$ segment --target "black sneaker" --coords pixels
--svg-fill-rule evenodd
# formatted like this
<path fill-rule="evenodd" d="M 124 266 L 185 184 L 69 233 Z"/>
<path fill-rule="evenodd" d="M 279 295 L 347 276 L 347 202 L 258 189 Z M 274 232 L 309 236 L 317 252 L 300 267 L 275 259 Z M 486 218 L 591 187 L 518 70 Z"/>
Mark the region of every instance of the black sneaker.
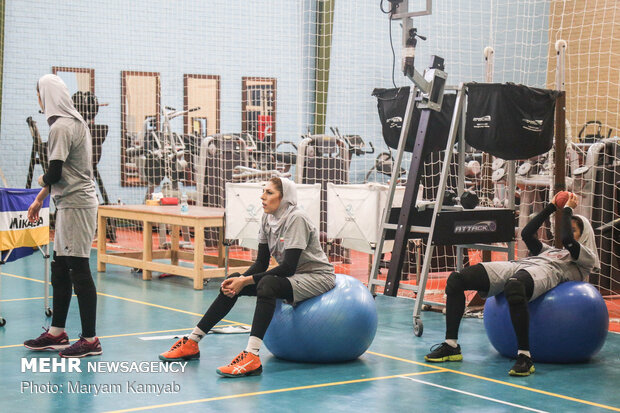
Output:
<path fill-rule="evenodd" d="M 69 347 L 59 352 L 59 355 L 64 358 L 80 358 L 88 356 L 98 355 L 102 355 L 102 348 L 98 338 L 95 338 L 94 342 L 89 342 L 85 339 L 82 336 L 79 340 Z"/>
<path fill-rule="evenodd" d="M 60 335 L 54 336 L 49 333 L 49 329 L 44 328 L 45 332 L 35 339 L 28 340 L 24 342 L 24 346 L 29 349 L 34 351 L 57 350 L 62 350 L 67 348 L 70 346 L 69 341 L 67 334 L 63 331 Z"/>
<path fill-rule="evenodd" d="M 509 375 L 514 376 L 528 376 L 536 371 L 531 358 L 524 354 L 519 354 L 515 363 L 509 372 Z"/>
<path fill-rule="evenodd" d="M 461 361 L 462 361 L 463 357 L 462 357 L 460 345 L 455 348 L 444 342 L 443 343 L 437 344 L 431 347 L 431 352 L 425 356 L 425 360 L 429 362 Z"/>

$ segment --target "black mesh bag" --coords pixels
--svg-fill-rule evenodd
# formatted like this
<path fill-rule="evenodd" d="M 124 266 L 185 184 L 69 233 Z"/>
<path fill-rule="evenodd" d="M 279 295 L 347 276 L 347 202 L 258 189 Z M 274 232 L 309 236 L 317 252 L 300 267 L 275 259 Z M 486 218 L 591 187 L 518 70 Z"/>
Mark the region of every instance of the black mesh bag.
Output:
<path fill-rule="evenodd" d="M 559 93 L 558 91 L 534 88 L 510 83 L 503 84 L 487 83 L 469 83 L 467 87 L 466 142 L 476 149 L 487 152 L 492 155 L 507 160 L 527 159 L 545 153 L 550 150 L 553 144 L 555 103 Z"/>
<path fill-rule="evenodd" d="M 397 149 L 409 95 L 410 87 L 404 87 L 393 89 L 374 89 L 372 95 L 378 99 L 378 110 L 384 139 L 389 148 Z M 441 112 L 432 111 L 430 118 L 423 153 L 423 157 L 432 151 L 445 150 L 456 99 L 456 94 L 448 93 L 444 95 Z M 412 152 L 415 142 L 415 138 L 421 114 L 420 110 L 416 106 L 413 113 L 405 147 L 405 151 Z"/>

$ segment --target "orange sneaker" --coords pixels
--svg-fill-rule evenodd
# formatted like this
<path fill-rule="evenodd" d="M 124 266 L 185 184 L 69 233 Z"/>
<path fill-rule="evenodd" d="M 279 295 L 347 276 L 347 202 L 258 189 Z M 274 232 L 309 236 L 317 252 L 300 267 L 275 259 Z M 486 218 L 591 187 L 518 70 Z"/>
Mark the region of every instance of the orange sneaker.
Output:
<path fill-rule="evenodd" d="M 226 377 L 239 377 L 259 375 L 262 373 L 262 365 L 259 356 L 253 354 L 243 350 L 228 366 L 219 367 L 216 371 L 219 374 Z"/>
<path fill-rule="evenodd" d="M 159 355 L 159 359 L 165 361 L 177 361 L 197 359 L 200 357 L 198 343 L 192 340 L 188 339 L 188 337 L 184 337 L 179 340 L 172 346 L 170 350 Z"/>

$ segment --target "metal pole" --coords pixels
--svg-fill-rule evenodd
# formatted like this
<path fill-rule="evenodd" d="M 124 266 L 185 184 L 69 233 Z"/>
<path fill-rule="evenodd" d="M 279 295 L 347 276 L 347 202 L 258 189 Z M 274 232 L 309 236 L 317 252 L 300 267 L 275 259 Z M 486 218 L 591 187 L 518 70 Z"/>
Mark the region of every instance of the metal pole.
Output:
<path fill-rule="evenodd" d="M 556 125 L 555 142 L 554 188 L 553 193 L 555 194 L 566 189 L 565 175 L 566 167 L 566 138 L 565 134 L 566 116 L 565 110 L 566 102 L 566 98 L 564 90 L 565 86 L 565 54 L 567 45 L 565 40 L 558 40 L 555 45 L 557 55 L 556 66 L 556 89 L 561 91 L 556 102 L 555 125 Z M 555 235 L 554 244 L 556 248 L 562 248 L 560 230 L 561 232 L 562 211 L 560 210 L 556 213 L 554 225 Z"/>
<path fill-rule="evenodd" d="M 493 158 L 491 155 L 485 152 L 483 153 L 482 162 L 481 177 L 482 181 L 480 199 L 486 199 L 488 205 L 492 205 L 493 201 L 495 186 L 492 181 L 492 170 L 491 165 Z M 484 81 L 488 83 L 493 83 L 494 67 L 494 49 L 488 45 L 483 52 L 485 64 L 484 69 Z M 492 252 L 484 249 L 482 252 L 482 262 L 488 262 L 492 260 Z"/>
<path fill-rule="evenodd" d="M 44 264 L 45 269 L 44 272 L 44 310 L 47 316 L 49 312 L 49 295 L 50 273 L 50 266 L 49 257 L 50 259 L 49 250 L 49 243 L 45 245 L 44 258 Z"/>
<path fill-rule="evenodd" d="M 554 179 L 554 193 L 565 190 L 566 189 L 565 178 L 565 161 L 566 155 L 565 132 L 565 92 L 561 92 L 556 102 L 556 108 L 555 121 L 556 125 L 555 144 L 555 154 Z M 562 248 L 561 237 L 560 230 L 561 232 L 562 211 L 559 209 L 556 213 L 554 226 L 555 230 L 554 244 L 556 248 Z"/>

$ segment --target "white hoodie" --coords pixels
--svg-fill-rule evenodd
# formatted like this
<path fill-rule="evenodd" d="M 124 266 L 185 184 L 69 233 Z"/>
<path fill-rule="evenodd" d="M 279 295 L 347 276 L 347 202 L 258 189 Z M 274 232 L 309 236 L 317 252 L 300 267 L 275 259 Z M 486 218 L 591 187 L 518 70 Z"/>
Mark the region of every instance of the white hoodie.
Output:
<path fill-rule="evenodd" d="M 56 118 L 50 128 L 48 142 L 48 157 L 49 161 L 59 160 L 63 162 L 61 180 L 51 185 L 51 195 L 56 208 L 88 208 L 97 207 L 98 203 L 94 183 L 92 179 L 93 174 L 92 165 L 92 140 L 87 124 L 75 108 L 66 86 L 60 77 L 50 74 L 40 77 L 37 86 L 43 107 L 44 113 L 47 119 Z"/>
<path fill-rule="evenodd" d="M 37 86 L 43 105 L 43 110 L 47 120 L 54 116 L 74 118 L 81 122 L 87 127 L 86 123 L 74 106 L 67 87 L 60 77 L 52 74 L 48 74 L 41 77 L 38 82 Z"/>

